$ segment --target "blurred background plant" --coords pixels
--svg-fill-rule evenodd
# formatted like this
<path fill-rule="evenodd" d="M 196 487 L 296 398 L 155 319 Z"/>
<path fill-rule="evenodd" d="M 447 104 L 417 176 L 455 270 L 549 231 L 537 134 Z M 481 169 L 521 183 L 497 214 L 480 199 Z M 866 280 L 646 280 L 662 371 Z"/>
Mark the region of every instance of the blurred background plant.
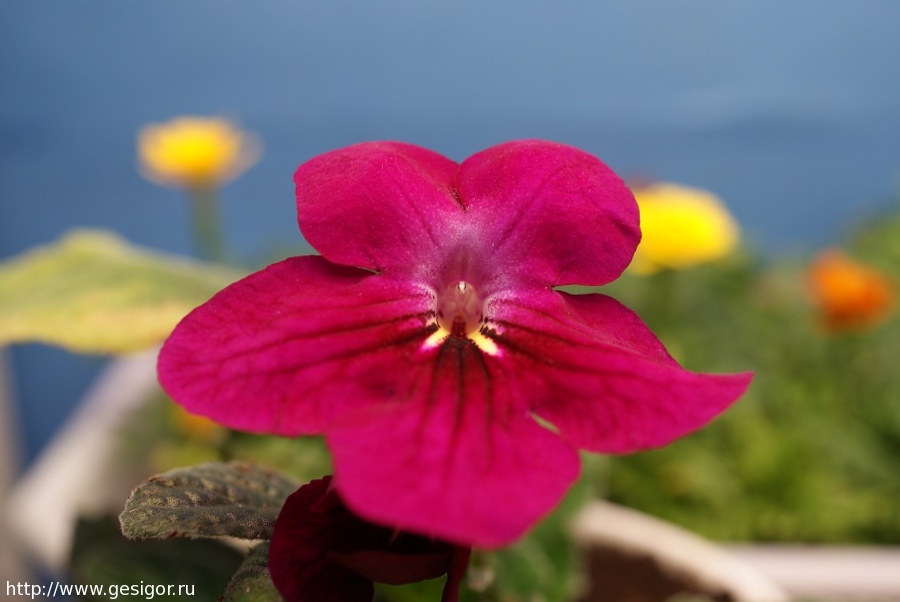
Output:
<path fill-rule="evenodd" d="M 161 124 L 146 125 L 138 134 L 137 146 L 140 172 L 146 179 L 159 185 L 180 188 L 187 192 L 192 206 L 195 249 L 200 256 L 213 261 L 225 261 L 225 249 L 222 240 L 217 196 L 219 188 L 235 179 L 259 160 L 262 150 L 261 142 L 255 134 L 243 131 L 227 119 L 216 117 L 182 116 Z"/>
<path fill-rule="evenodd" d="M 680 362 L 693 369 L 716 372 L 749 369 L 757 374 L 747 396 L 706 429 L 663 449 L 611 460 L 607 493 L 610 499 L 648 512 L 719 540 L 900 543 L 900 512 L 895 501 L 900 493 L 900 373 L 896 369 L 898 326 L 892 310 L 900 264 L 891 257 L 899 235 L 896 205 L 886 214 L 861 223 L 837 249 L 823 251 L 811 257 L 786 255 L 769 256 L 745 247 L 692 268 L 656 272 L 647 278 L 623 278 L 606 289 L 637 310 Z M 726 228 L 730 239 L 734 228 L 714 216 L 707 225 Z M 688 249 L 696 243 L 688 235 L 681 242 Z M 675 257 L 687 251 L 674 249 Z"/>

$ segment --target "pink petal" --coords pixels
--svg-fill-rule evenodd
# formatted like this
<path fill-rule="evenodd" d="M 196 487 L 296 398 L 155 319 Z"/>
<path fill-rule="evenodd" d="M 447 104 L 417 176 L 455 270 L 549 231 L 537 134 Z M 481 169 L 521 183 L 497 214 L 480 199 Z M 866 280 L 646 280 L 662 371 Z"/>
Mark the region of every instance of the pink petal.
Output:
<path fill-rule="evenodd" d="M 334 417 L 362 406 L 396 398 L 402 377 L 396 371 L 419 353 L 420 342 L 428 335 L 425 325 L 428 312 L 433 310 L 433 297 L 425 290 L 362 270 L 334 265 L 319 257 L 300 257 L 282 261 L 231 285 L 187 316 L 176 328 L 160 352 L 158 369 L 161 386 L 186 409 L 237 429 L 284 435 L 320 433 Z"/>
<path fill-rule="evenodd" d="M 526 285 L 604 284 L 618 277 L 630 261 L 640 238 L 638 208 L 630 191 L 616 175 L 596 157 L 572 147 L 542 141 L 528 140 L 500 144 L 473 155 L 460 166 L 442 156 L 415 146 L 394 142 L 369 142 L 325 153 L 300 166 L 295 175 L 299 225 L 306 239 L 329 260 L 345 265 L 363 267 L 424 282 L 440 291 L 454 280 L 474 281 L 489 291 Z"/>
<path fill-rule="evenodd" d="M 745 391 L 752 377 L 751 373 L 717 375 L 690 372 L 680 367 L 653 334 L 634 313 L 613 299 L 602 295 L 570 295 L 553 291 L 542 291 L 497 305 L 497 311 L 492 317 L 497 324 L 495 339 L 516 366 L 516 374 L 511 377 L 519 395 L 528 400 L 535 413 L 552 423 L 574 446 L 596 452 L 625 453 L 661 446 L 702 427 L 737 400 Z"/>
<path fill-rule="evenodd" d="M 332 151 L 316 157 L 300 166 L 295 175 L 299 227 L 307 241 L 324 256 L 333 262 L 401 275 L 416 275 L 431 280 L 425 272 L 437 267 L 440 252 L 449 240 L 447 225 L 464 214 L 451 188 L 458 165 L 454 162 L 425 148 L 395 142 L 367 142 Z"/>
<path fill-rule="evenodd" d="M 629 263 L 640 239 L 638 208 L 631 192 L 611 170 L 594 156 L 569 146 L 536 140 L 525 140 L 506 143 L 489 148 L 466 159 L 460 167 L 457 183 L 458 193 L 479 233 L 479 256 L 488 259 L 495 270 L 494 276 L 502 278 L 514 272 L 521 283 L 524 276 L 540 286 L 570 284 L 601 285 L 616 279 Z"/>
<path fill-rule="evenodd" d="M 555 434 L 538 425 L 519 401 L 510 397 L 513 390 L 503 364 L 484 354 L 464 339 L 450 337 L 435 353 L 430 362 L 406 368 L 412 387 L 409 402 L 369 407 L 335 422 L 326 439 L 335 459 L 335 485 L 345 503 L 357 514 L 372 521 L 466 546 L 499 547 L 518 538 L 559 501 L 580 470 L 577 452 Z"/>
<path fill-rule="evenodd" d="M 347 529 L 368 530 L 364 524 L 353 517 L 341 506 L 328 512 L 314 510 L 315 506 L 328 495 L 330 479 L 326 477 L 306 484 L 288 498 L 277 519 L 269 549 L 269 570 L 274 584 L 288 602 L 371 602 L 375 591 L 372 582 L 350 569 L 331 562 L 326 557 L 326 551 L 345 545 L 347 537 L 354 534 Z"/>

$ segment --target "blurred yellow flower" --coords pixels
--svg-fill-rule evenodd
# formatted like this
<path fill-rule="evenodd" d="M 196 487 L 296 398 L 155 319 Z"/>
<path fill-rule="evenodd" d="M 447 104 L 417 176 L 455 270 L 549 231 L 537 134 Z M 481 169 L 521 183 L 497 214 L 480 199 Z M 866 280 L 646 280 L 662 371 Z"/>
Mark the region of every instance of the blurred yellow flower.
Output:
<path fill-rule="evenodd" d="M 168 123 L 147 125 L 139 131 L 137 144 L 140 172 L 146 179 L 161 185 L 192 189 L 211 189 L 233 180 L 258 161 L 262 147 L 258 138 L 251 133 L 240 130 L 231 122 L 224 118 L 186 117 L 173 118 Z"/>
<path fill-rule="evenodd" d="M 664 268 L 681 269 L 722 258 L 732 252 L 737 246 L 740 234 L 738 225 L 719 198 L 707 191 L 670 183 L 656 183 L 631 187 L 640 208 L 640 219 L 642 238 L 629 269 L 632 273 L 645 275 L 654 273 Z"/>
<path fill-rule="evenodd" d="M 892 283 L 884 273 L 873 267 L 854 261 L 837 249 L 827 249 L 820 252 L 811 263 L 808 274 L 811 299 L 819 310 L 823 326 L 831 332 L 858 330 L 877 325 L 886 319 L 893 309 L 896 293 Z"/>

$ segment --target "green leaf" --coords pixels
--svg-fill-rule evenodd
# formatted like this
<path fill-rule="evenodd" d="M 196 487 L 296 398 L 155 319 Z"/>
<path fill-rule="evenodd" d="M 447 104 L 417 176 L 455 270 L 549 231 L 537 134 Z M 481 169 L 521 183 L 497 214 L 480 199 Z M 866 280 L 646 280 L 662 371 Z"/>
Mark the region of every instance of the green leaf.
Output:
<path fill-rule="evenodd" d="M 96 230 L 75 230 L 56 243 L 31 250 L 0 264 L 0 344 L 34 341 L 61 346 L 71 351 L 86 353 L 125 353 L 143 349 L 163 341 L 182 317 L 222 288 L 240 277 L 241 273 L 215 265 L 173 257 L 132 246 L 113 234 Z"/>
<path fill-rule="evenodd" d="M 229 583 L 222 598 L 222 602 L 279 602 L 284 600 L 272 582 L 268 569 L 269 543 L 265 542 L 254 547 L 244 561 Z"/>
<path fill-rule="evenodd" d="M 131 494 L 120 517 L 122 531 L 128 538 L 215 537 L 231 537 L 254 540 L 270 538 L 273 526 L 286 497 L 298 489 L 298 484 L 271 470 L 249 464 L 236 462 L 212 462 L 193 467 L 178 469 L 152 477 L 137 487 Z"/>

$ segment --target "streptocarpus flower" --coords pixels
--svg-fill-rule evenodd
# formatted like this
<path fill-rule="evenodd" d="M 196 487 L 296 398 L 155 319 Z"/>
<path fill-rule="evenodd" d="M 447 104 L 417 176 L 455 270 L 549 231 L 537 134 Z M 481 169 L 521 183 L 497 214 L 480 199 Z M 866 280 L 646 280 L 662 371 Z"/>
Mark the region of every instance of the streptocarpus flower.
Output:
<path fill-rule="evenodd" d="M 288 602 L 371 602 L 374 593 L 373 582 L 400 585 L 447 576 L 442 602 L 456 602 L 460 582 L 468 565 L 469 549 L 368 523 L 350 512 L 330 486 L 331 476 L 307 483 L 288 498 L 276 522 L 269 550 L 269 570 L 275 585 Z"/>
<path fill-rule="evenodd" d="M 635 314 L 607 295 L 569 295 L 553 288 L 569 284 L 602 285 L 620 276 L 640 239 L 637 204 L 620 179 L 598 159 L 573 147 L 541 141 L 514 141 L 486 149 L 459 164 L 426 149 L 394 142 L 365 143 L 326 153 L 300 166 L 295 176 L 300 231 L 323 256 L 289 258 L 230 286 L 185 318 L 166 343 L 159 358 L 160 383 L 184 407 L 235 428 L 285 435 L 324 433 L 335 463 L 335 487 L 348 507 L 367 520 L 465 545 L 497 548 L 514 540 L 556 504 L 579 473 L 578 448 L 617 454 L 661 446 L 706 424 L 744 393 L 751 374 L 713 375 L 684 371 Z"/>

